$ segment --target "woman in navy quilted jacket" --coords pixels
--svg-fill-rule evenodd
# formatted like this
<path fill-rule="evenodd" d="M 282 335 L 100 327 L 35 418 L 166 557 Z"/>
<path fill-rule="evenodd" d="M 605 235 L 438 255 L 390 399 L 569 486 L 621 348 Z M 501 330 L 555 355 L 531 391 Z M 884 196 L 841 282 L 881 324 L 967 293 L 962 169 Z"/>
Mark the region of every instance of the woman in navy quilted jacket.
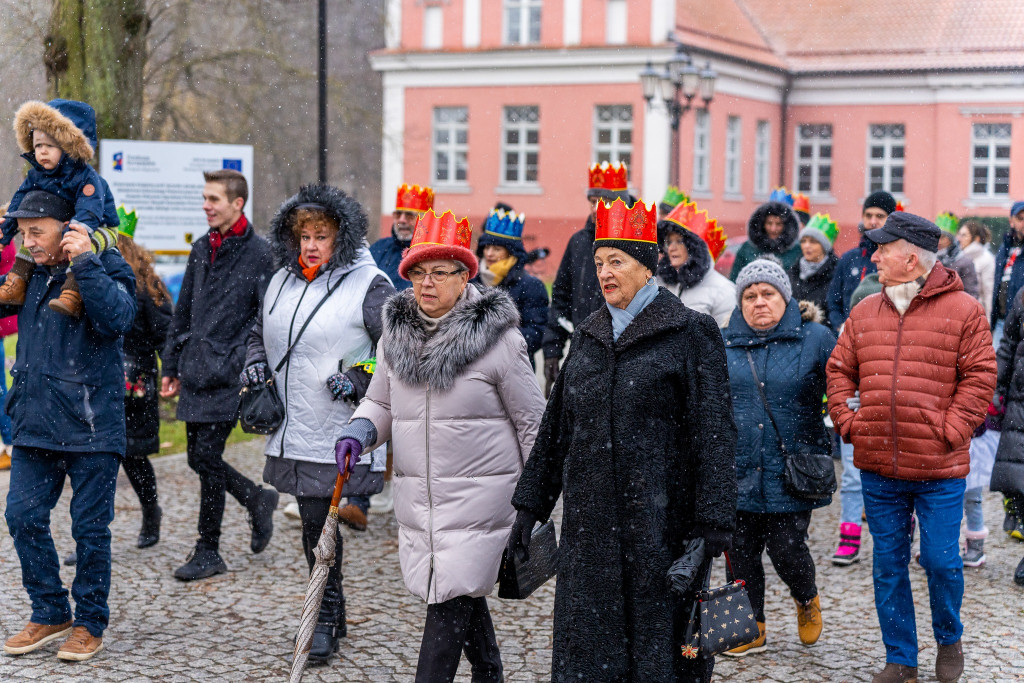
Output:
<path fill-rule="evenodd" d="M 734 416 L 738 432 L 736 459 L 738 491 L 737 524 L 731 557 L 735 578 L 744 579 L 760 631 L 758 640 L 725 653 L 738 657 L 767 650 L 764 608 L 765 575 L 762 560 L 764 549 L 795 600 L 800 638 L 806 646 L 815 643 L 821 633 L 822 621 L 813 560 L 805 541 L 812 510 L 830 503 L 831 497 L 810 501 L 790 496 L 783 481 L 785 457 L 780 448 L 780 438 L 787 452 L 831 453 L 831 439 L 823 423 L 823 399 L 826 384 L 825 367 L 836 341 L 830 330 L 820 323 L 821 313 L 815 304 L 793 300 L 789 277 L 777 260 L 757 259 L 741 270 L 736 281 L 739 304 L 724 332 Z M 762 389 L 771 411 L 766 410 Z"/>

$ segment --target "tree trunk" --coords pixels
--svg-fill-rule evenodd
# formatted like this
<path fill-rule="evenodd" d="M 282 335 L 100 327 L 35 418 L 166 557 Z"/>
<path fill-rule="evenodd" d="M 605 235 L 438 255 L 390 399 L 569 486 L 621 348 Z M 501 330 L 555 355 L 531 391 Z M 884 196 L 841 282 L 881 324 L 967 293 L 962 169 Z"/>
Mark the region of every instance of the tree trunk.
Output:
<path fill-rule="evenodd" d="M 142 132 L 143 72 L 146 56 L 146 36 L 150 24 L 143 0 L 52 0 L 49 31 L 45 39 L 44 62 L 46 67 L 50 96 L 85 101 L 96 109 L 98 137 L 132 139 Z"/>

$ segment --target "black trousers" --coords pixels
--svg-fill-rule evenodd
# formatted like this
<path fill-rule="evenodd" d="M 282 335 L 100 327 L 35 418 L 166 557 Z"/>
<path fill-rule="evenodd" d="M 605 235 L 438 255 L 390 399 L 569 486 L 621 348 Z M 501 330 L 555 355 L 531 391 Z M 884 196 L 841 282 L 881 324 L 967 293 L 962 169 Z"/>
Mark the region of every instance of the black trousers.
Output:
<path fill-rule="evenodd" d="M 819 594 L 815 582 L 815 567 L 805 539 L 812 512 L 808 511 L 785 513 L 757 513 L 738 511 L 736 532 L 730 557 L 735 578 L 746 580 L 746 589 L 758 622 L 764 622 L 764 602 L 765 578 L 762 555 L 766 548 L 775 570 L 790 589 L 792 597 L 804 604 Z"/>
<path fill-rule="evenodd" d="M 139 499 L 142 508 L 146 510 L 154 508 L 158 503 L 156 478 L 154 469 L 147 455 L 139 456 L 125 456 L 121 463 L 132 487 Z"/>
<path fill-rule="evenodd" d="M 187 422 L 186 427 L 188 465 L 197 473 L 200 479 L 200 507 L 198 525 L 199 543 L 210 549 L 218 550 L 225 502 L 225 493 L 230 493 L 239 503 L 248 508 L 256 499 L 259 487 L 225 462 L 222 458 L 226 440 L 234 426 L 234 422 L 201 423 Z"/>
<path fill-rule="evenodd" d="M 345 617 L 345 603 L 342 584 L 343 538 L 340 532 L 336 532 L 336 562 L 329 571 L 318 619 L 319 624 L 336 626 L 338 636 L 345 636 L 347 632 Z M 330 507 L 330 498 L 310 497 L 297 497 L 302 527 L 302 546 L 311 571 L 315 563 L 314 550 L 318 544 Z"/>
<path fill-rule="evenodd" d="M 503 672 L 498 645 L 485 597 L 472 598 L 465 596 L 460 596 L 444 602 L 428 605 L 426 618 L 415 679 L 416 683 L 449 683 L 454 680 L 463 651 L 471 666 L 473 683 L 502 682 Z"/>

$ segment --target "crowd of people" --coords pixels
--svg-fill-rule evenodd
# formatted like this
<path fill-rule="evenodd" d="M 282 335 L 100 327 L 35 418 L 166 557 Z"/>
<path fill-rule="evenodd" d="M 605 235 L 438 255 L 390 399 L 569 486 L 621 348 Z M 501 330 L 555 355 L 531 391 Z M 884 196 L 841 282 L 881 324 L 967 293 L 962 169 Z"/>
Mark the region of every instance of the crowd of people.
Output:
<path fill-rule="evenodd" d="M 1005 531 L 1024 539 L 1024 258 L 1024 201 L 1012 206 L 1009 232 L 993 257 L 986 225 L 944 214 L 933 221 L 901 210 L 890 193 L 874 192 L 863 203 L 858 247 L 836 256 L 837 223 L 781 189 L 753 213 L 728 278 L 714 267 L 727 247 L 722 227 L 673 187 L 655 210 L 630 195 L 623 164 L 590 167 L 585 225 L 570 238 L 550 293 L 529 271 L 523 217 L 504 204 L 493 209 L 476 237 L 467 219 L 436 210 L 430 187 L 399 186 L 390 236 L 369 244 L 366 211 L 341 189 L 309 184 L 280 205 L 264 238 L 245 217 L 246 178 L 231 170 L 205 172 L 202 207 L 211 230 L 193 243 L 176 305 L 153 270 L 152 255 L 132 240 L 136 216 L 114 209 L 109 189 L 87 163 L 95 146 L 95 116 L 85 103 L 58 100 L 22 107 L 18 135 L 32 169 L 4 216 L 4 242 L 22 236 L 21 262 L 0 281 L 0 316 L 16 316 L 20 333 L 5 412 L 12 422 L 11 482 L 5 514 L 32 607 L 27 626 L 3 644 L 8 655 L 25 654 L 60 639 L 58 658 L 83 662 L 102 650 L 111 580 L 110 526 L 118 468 L 123 465 L 142 508 L 139 548 L 160 542 L 161 513 L 150 455 L 158 450 L 157 396 L 177 397 L 177 418 L 186 423 L 188 464 L 199 477 L 200 498 L 195 549 L 173 573 L 179 581 L 200 581 L 228 570 L 219 544 L 227 493 L 247 509 L 253 554 L 270 544 L 281 494 L 296 498 L 303 554 L 311 567 L 338 473 L 347 474 L 339 518 L 352 529 L 365 529 L 370 500 L 388 489 L 398 527 L 398 559 L 407 589 L 427 604 L 416 681 L 451 681 L 465 653 L 475 681 L 503 681 L 501 654 L 488 605 L 502 562 L 529 558 L 533 530 L 562 502 L 551 671 L 553 681 L 709 681 L 717 653 L 741 658 L 767 651 L 764 550 L 791 594 L 801 643 L 817 642 L 826 622 L 807 534 L 812 515 L 838 495 L 841 511 L 834 565 L 858 563 L 865 523 L 872 536 L 875 601 L 887 661 L 872 680 L 884 683 L 918 680 L 918 644 L 908 564 L 917 562 L 928 576 L 938 681 L 958 681 L 963 673 L 963 567 L 984 564 L 983 487 L 1006 494 Z M 713 560 L 724 554 L 749 599 L 757 630 L 726 652 L 682 643 Z M 266 438 L 262 487 L 224 462 L 225 441 L 239 419 L 239 391 L 275 391 L 284 417 Z M 340 532 L 308 656 L 311 663 L 329 663 L 347 634 Z M 48 521 L 68 478 L 77 567 L 69 602 Z M 698 538 L 704 550 L 688 583 L 673 574 Z M 543 392 L 533 362 L 543 355 Z M 836 488 L 833 453 L 843 469 Z M 1024 559 L 1014 580 L 1024 586 Z"/>

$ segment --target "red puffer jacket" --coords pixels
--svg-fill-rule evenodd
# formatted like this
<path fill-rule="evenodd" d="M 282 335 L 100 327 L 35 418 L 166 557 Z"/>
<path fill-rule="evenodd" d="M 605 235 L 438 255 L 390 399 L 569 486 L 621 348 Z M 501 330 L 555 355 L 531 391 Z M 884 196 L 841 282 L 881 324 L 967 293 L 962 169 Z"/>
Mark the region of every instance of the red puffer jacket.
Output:
<path fill-rule="evenodd" d="M 965 292 L 958 274 L 937 264 L 902 318 L 885 292 L 867 297 L 853 309 L 827 365 L 829 412 L 840 435 L 854 445 L 854 464 L 863 470 L 903 480 L 927 480 L 965 477 L 969 471 L 969 444 L 973 431 L 983 420 L 996 383 L 996 366 L 990 331 L 981 304 Z M 861 409 L 854 414 L 845 401 L 860 390 Z"/>

